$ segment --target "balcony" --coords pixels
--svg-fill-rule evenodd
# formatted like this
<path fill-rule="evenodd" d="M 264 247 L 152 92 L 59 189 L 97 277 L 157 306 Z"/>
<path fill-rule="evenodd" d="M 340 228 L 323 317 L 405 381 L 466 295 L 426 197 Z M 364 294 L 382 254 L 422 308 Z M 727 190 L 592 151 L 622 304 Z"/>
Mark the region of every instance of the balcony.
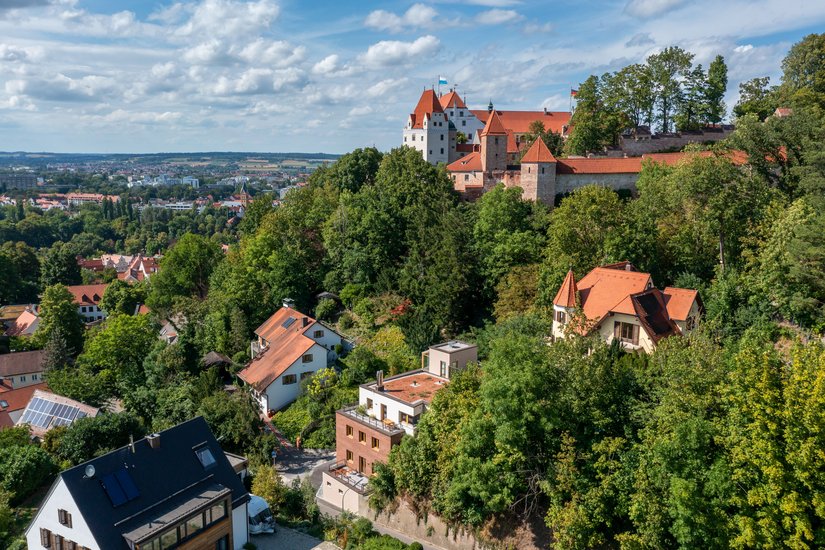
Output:
<path fill-rule="evenodd" d="M 382 421 L 376 418 L 357 412 L 357 404 L 340 410 L 341 413 L 354 419 L 363 424 L 371 427 L 389 436 L 397 435 L 406 431 L 402 426 L 388 419 Z"/>
<path fill-rule="evenodd" d="M 364 495 L 372 491 L 368 487 L 369 477 L 364 474 L 352 469 L 343 462 L 340 462 L 329 466 L 328 470 L 331 475 L 358 493 Z"/>

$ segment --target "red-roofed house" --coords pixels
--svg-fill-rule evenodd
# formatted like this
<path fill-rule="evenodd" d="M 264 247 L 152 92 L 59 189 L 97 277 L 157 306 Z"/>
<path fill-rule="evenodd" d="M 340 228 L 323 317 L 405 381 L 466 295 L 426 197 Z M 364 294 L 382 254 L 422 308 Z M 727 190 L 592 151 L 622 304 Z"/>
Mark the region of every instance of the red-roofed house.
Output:
<path fill-rule="evenodd" d="M 26 386 L 0 393 L 0 429 L 14 426 L 20 418 L 32 396 L 36 390 L 48 390 L 48 385 L 44 382 Z"/>
<path fill-rule="evenodd" d="M 425 160 L 434 164 L 441 162 L 448 163 L 451 158 L 451 151 L 455 152 L 455 142 L 456 138 L 455 127 L 451 126 L 439 100 L 434 90 L 430 89 L 423 92 L 413 113 L 409 115 L 407 124 L 403 132 L 403 143 L 420 151 Z"/>
<path fill-rule="evenodd" d="M 6 336 L 23 337 L 32 336 L 39 326 L 39 317 L 33 308 L 27 308 L 11 323 L 5 333 Z"/>
<path fill-rule="evenodd" d="M 564 338 L 569 328 L 581 334 L 598 332 L 606 342 L 619 341 L 625 349 L 652 352 L 658 342 L 668 336 L 688 333 L 695 328 L 704 307 L 696 290 L 668 287 L 661 291 L 654 287 L 650 274 L 638 272 L 628 261 L 595 268 L 581 279 L 576 282 L 573 272 L 569 271 L 554 299 L 554 315 L 552 332 L 553 338 Z M 584 316 L 575 326 L 567 327 L 577 314 Z"/>
<path fill-rule="evenodd" d="M 332 363 L 338 357 L 335 349 L 338 344 L 348 347 L 348 342 L 330 327 L 286 305 L 263 323 L 255 332 L 259 339 L 251 344 L 252 361 L 237 375 L 243 382 L 250 386 L 264 413 L 273 410 L 277 411 L 294 401 L 298 396 L 300 389 L 299 382 Z"/>
<path fill-rule="evenodd" d="M 107 314 L 104 310 L 100 309 L 99 304 L 108 285 L 109 284 L 94 284 L 92 285 L 80 285 L 68 286 L 67 288 L 74 298 L 74 300 L 78 307 L 78 312 L 87 324 L 107 318 Z"/>

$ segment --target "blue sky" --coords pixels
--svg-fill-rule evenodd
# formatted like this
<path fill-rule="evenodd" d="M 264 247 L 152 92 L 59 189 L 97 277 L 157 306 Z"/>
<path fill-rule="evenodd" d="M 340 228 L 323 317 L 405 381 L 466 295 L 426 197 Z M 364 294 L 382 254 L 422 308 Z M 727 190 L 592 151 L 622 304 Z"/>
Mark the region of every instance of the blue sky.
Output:
<path fill-rule="evenodd" d="M 400 144 L 401 129 L 424 87 L 432 85 L 440 74 L 456 85 L 472 107 L 482 107 L 491 99 L 498 108 L 562 110 L 569 107 L 569 89 L 591 74 L 600 74 L 640 60 L 670 44 L 691 50 L 704 66 L 719 53 L 729 64 L 728 106 L 735 104 L 739 82 L 760 75 L 779 81 L 781 61 L 790 46 L 808 33 L 820 31 L 825 23 L 825 0 L 609 0 L 589 1 L 451 0 L 374 2 L 290 0 L 199 0 L 175 2 L 155 0 L 0 0 L 0 150 L 42 150 L 62 152 L 264 151 L 344 152 L 371 144 L 385 150 Z"/>

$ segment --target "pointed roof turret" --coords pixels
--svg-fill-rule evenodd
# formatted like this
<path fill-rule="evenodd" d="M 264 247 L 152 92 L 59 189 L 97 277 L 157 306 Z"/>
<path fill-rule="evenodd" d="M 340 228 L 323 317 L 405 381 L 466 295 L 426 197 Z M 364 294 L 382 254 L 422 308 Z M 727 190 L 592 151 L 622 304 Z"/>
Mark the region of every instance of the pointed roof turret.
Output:
<path fill-rule="evenodd" d="M 541 138 L 537 138 L 525 154 L 521 161 L 523 163 L 553 163 L 557 161 L 552 154 L 547 146 Z"/>
<path fill-rule="evenodd" d="M 455 90 L 451 90 L 449 93 L 445 94 L 440 97 L 440 103 L 443 109 L 451 108 L 452 107 L 461 109 L 462 108 L 466 108 L 466 105 L 459 95 Z"/>
<path fill-rule="evenodd" d="M 571 308 L 576 306 L 577 296 L 578 291 L 574 276 L 572 269 L 570 269 L 567 274 L 558 292 L 553 301 L 554 305 L 566 308 Z"/>
<path fill-rule="evenodd" d="M 481 133 L 481 136 L 492 135 L 506 135 L 507 132 L 496 111 L 493 111 L 487 120 L 484 128 Z"/>

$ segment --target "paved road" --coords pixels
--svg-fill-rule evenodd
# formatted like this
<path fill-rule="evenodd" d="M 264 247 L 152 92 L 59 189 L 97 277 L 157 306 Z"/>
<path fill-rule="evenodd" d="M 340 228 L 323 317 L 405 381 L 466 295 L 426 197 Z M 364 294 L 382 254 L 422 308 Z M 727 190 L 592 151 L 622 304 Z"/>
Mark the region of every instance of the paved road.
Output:
<path fill-rule="evenodd" d="M 276 533 L 267 535 L 255 535 L 250 537 L 250 541 L 254 543 L 259 550 L 340 550 L 338 546 L 330 542 L 320 541 L 313 537 L 292 529 L 278 525 Z"/>
<path fill-rule="evenodd" d="M 334 462 L 335 451 L 324 450 L 304 449 L 298 450 L 293 447 L 285 449 L 275 460 L 275 467 L 287 485 L 295 479 L 309 475 L 315 488 L 321 487 L 321 472 Z"/>

